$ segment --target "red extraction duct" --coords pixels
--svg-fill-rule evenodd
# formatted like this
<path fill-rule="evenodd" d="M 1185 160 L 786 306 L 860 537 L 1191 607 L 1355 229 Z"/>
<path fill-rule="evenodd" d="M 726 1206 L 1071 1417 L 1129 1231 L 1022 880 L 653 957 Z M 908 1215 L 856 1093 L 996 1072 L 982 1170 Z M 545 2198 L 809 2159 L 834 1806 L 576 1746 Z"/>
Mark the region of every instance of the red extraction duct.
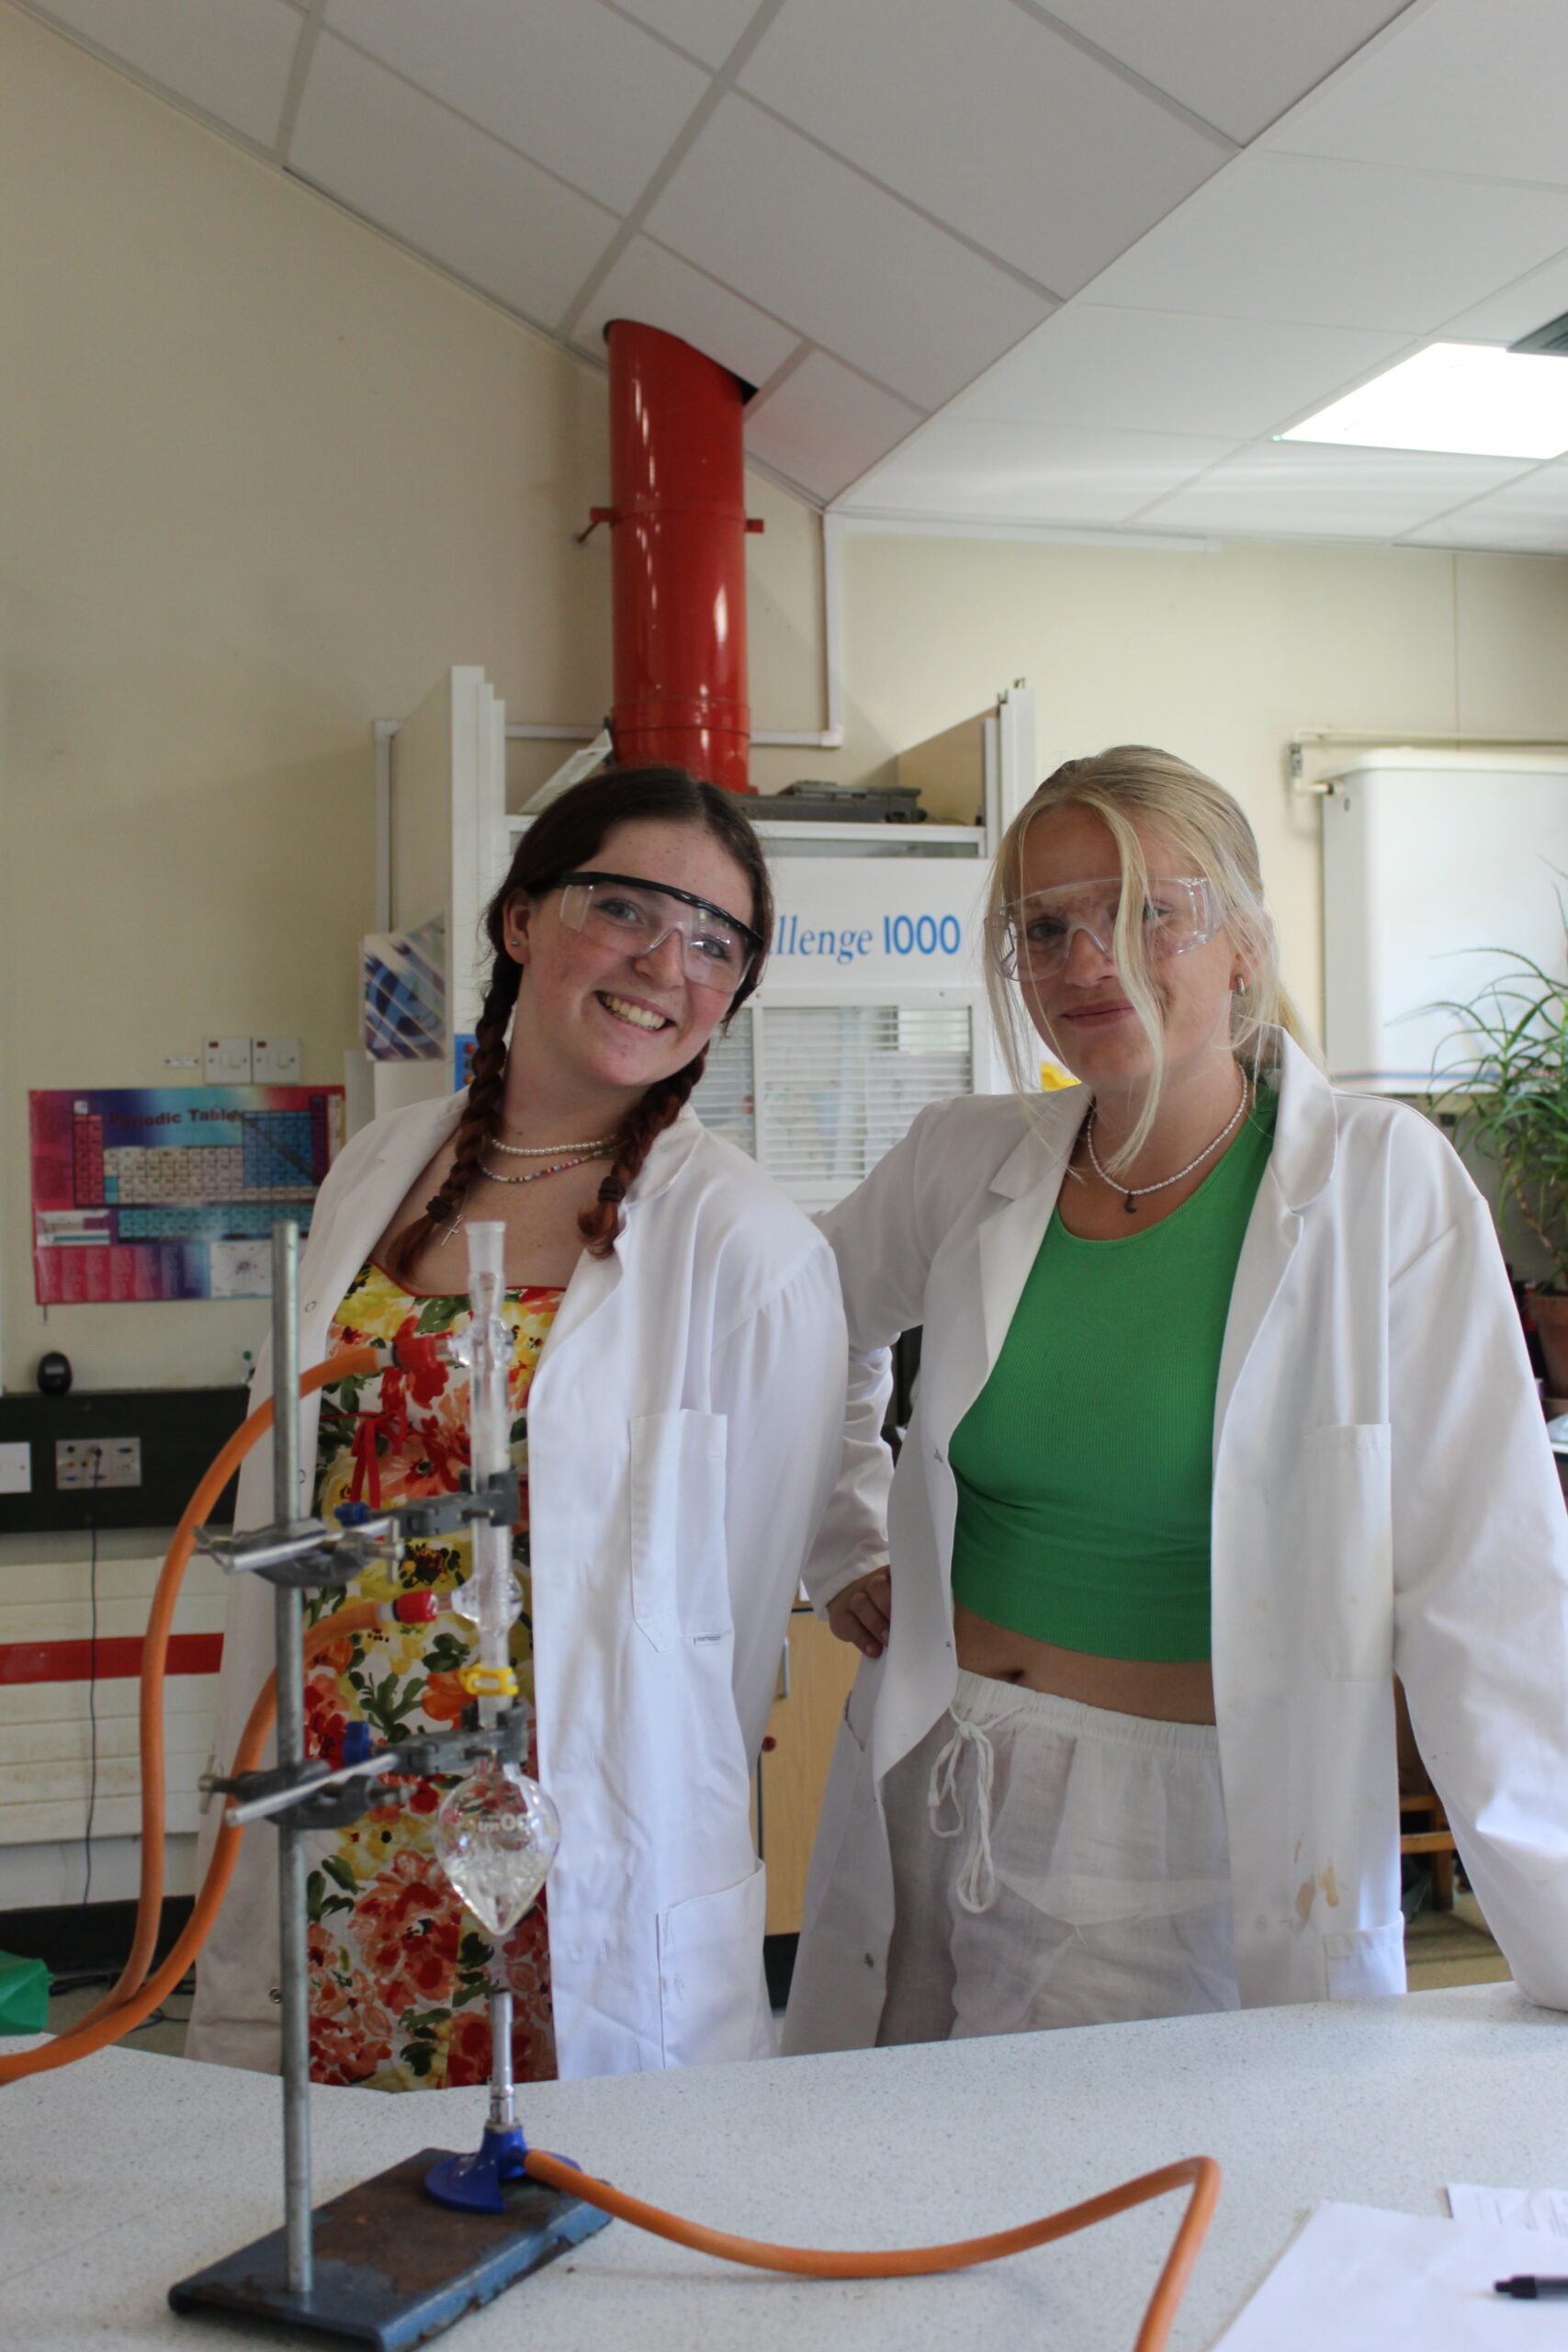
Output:
<path fill-rule="evenodd" d="M 612 528 L 614 638 L 613 743 L 618 763 L 671 763 L 732 791 L 750 792 L 744 536 L 762 526 L 745 517 L 742 445 L 743 387 L 734 376 L 680 339 L 646 325 L 617 320 L 609 325 L 612 508 L 593 513 Z"/>

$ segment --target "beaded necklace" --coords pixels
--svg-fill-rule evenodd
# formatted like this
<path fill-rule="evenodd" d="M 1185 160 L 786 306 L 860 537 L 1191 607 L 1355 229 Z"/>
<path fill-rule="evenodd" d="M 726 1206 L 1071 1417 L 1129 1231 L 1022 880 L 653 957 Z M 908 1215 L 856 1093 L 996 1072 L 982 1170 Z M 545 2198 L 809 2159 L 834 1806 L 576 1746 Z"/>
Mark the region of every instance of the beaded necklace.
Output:
<path fill-rule="evenodd" d="M 1093 1143 L 1094 1107 L 1090 1108 L 1084 1128 L 1085 1146 L 1093 1171 L 1109 1189 L 1124 1192 L 1124 1209 L 1127 1216 L 1134 1214 L 1136 1200 L 1179 1183 L 1200 1166 L 1235 1129 L 1247 1109 L 1251 1098 L 1251 1083 L 1244 1073 L 1241 1097 L 1236 1108 L 1221 1130 L 1186 1167 L 1166 1179 L 1140 1187 L 1126 1187 L 1110 1177 L 1098 1160 Z"/>

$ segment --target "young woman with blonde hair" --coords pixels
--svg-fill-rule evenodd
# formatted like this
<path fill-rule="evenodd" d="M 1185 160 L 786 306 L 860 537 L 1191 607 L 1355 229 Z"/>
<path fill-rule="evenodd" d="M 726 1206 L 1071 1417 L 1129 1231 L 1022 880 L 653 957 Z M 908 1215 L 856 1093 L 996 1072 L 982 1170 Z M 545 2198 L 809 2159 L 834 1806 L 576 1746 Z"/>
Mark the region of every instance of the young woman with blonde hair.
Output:
<path fill-rule="evenodd" d="M 846 1467 L 807 1578 L 818 1607 L 865 1657 L 845 1717 L 815 1853 L 785 2047 L 857 2046 L 1404 1989 L 1393 1681 L 1396 1668 L 1472 1885 L 1520 1983 L 1536 1999 L 1568 2007 L 1568 1526 L 1510 1292 L 1486 1207 L 1438 1131 L 1408 1107 L 1330 1090 L 1281 985 L 1251 827 L 1229 793 L 1169 753 L 1130 745 L 1066 763 L 1041 787 L 1001 844 L 987 928 L 988 976 L 1019 1092 L 935 1106 L 824 1224 L 840 1264 L 852 1355 Z M 896 1474 L 878 1441 L 886 1345 L 912 1326 L 924 1328 L 919 1395 Z M 1079 1082 L 1043 1095 L 1032 1081 L 1042 1046 Z"/>

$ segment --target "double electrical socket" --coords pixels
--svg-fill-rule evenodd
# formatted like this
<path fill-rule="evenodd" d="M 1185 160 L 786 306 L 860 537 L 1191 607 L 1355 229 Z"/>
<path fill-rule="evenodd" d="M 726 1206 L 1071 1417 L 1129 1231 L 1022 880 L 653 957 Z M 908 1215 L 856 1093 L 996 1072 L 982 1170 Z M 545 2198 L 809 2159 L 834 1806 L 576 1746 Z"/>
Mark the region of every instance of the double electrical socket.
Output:
<path fill-rule="evenodd" d="M 57 1441 L 55 1446 L 55 1486 L 57 1490 L 140 1487 L 141 1483 L 141 1439 L 98 1438 Z"/>
<path fill-rule="evenodd" d="M 299 1082 L 301 1067 L 300 1044 L 298 1038 L 210 1037 L 204 1041 L 202 1062 L 204 1082 L 209 1085 L 287 1084 Z"/>

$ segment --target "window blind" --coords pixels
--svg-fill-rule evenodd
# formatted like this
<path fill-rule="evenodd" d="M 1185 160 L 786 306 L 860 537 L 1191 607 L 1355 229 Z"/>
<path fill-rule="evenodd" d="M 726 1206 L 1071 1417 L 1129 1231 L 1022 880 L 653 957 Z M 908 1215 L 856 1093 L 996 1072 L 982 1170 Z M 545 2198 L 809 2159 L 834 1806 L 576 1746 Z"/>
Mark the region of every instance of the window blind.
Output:
<path fill-rule="evenodd" d="M 848 1193 L 902 1136 L 923 1105 L 973 1090 L 974 1055 L 970 1008 L 886 1003 L 818 1007 L 759 1006 L 744 1008 L 727 1039 L 716 1040 L 693 1104 L 704 1122 L 757 1157 L 785 1191 L 807 1208 L 827 1207 Z"/>

